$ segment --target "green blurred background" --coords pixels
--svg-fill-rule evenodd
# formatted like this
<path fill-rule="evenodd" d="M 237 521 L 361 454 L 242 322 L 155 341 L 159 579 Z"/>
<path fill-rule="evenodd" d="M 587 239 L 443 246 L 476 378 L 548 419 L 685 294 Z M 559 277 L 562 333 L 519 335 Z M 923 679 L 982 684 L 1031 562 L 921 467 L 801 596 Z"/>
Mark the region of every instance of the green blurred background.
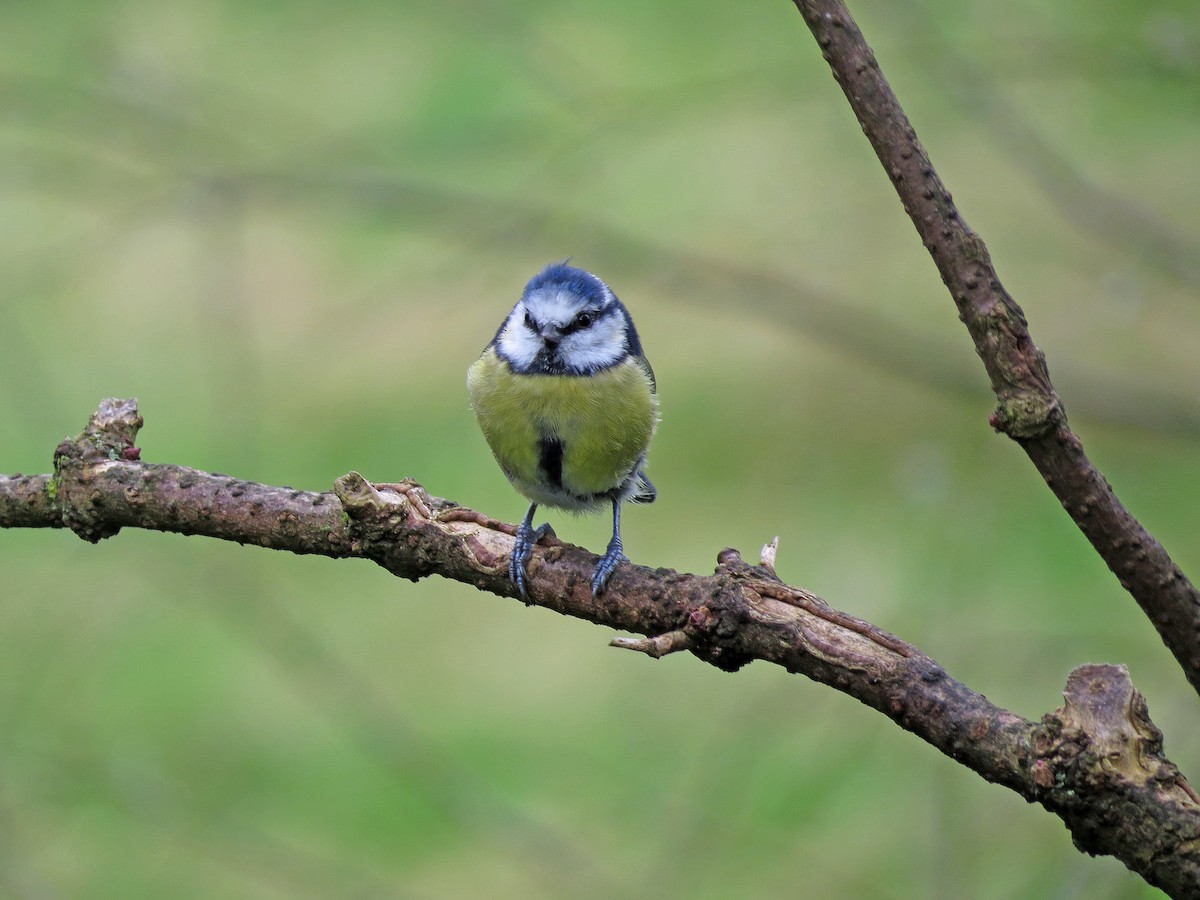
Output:
<path fill-rule="evenodd" d="M 0 472 L 47 472 L 55 443 L 80 430 L 101 397 L 140 397 L 143 457 L 318 491 L 352 468 L 377 481 L 413 476 L 435 493 L 515 522 L 525 508 L 496 468 L 466 406 L 464 373 L 534 271 L 566 255 L 605 278 L 632 309 L 659 379 L 664 419 L 650 461 L 660 500 L 625 516 L 626 546 L 636 562 L 704 573 L 726 545 L 749 555 L 780 534 L 779 574 L 914 642 L 995 702 L 1033 718 L 1057 706 L 1067 671 L 1085 661 L 1126 662 L 1184 772 L 1200 774 L 1197 700 L 1153 632 L 1011 442 L 990 432 L 988 385 L 951 302 L 791 3 L 237 3 L 48 1 L 0 10 Z M 93 547 L 60 530 L 0 534 L 0 895 L 16 897 L 1158 897 L 1116 862 L 1081 857 L 1056 819 L 972 775 L 852 699 L 760 663 L 729 676 L 681 654 L 659 662 L 606 647 L 609 632 L 436 579 L 410 585 L 374 567 L 131 530 Z M 852 7 L 941 173 L 1027 314 L 1078 432 L 1121 496 L 1194 577 L 1200 574 L 1200 302 L 1200 12 L 1194 2 L 866 3 Z M 559 536 L 598 550 L 607 524 L 558 516 Z"/>

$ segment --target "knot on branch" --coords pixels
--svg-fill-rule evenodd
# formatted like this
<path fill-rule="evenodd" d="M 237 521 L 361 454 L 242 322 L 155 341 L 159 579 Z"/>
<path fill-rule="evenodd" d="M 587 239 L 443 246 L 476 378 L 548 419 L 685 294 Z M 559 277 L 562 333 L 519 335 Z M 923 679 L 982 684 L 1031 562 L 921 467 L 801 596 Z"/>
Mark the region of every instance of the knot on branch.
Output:
<path fill-rule="evenodd" d="M 335 480 L 335 491 L 350 518 L 364 521 L 377 519 L 383 515 L 398 524 L 401 518 L 415 521 L 442 522 L 469 520 L 484 524 L 497 524 L 477 513 L 463 508 L 453 501 L 433 496 L 417 481 L 407 477 L 396 483 L 372 483 L 356 472 L 351 472 Z"/>
<path fill-rule="evenodd" d="M 1093 779 L 1116 777 L 1145 782 L 1151 777 L 1161 759 L 1162 733 L 1149 718 L 1145 700 L 1133 686 L 1125 666 L 1088 664 L 1072 671 L 1066 684 L 1063 707 L 1045 717 L 1035 738 L 1035 751 L 1040 759 L 1079 768 L 1078 777 Z"/>
<path fill-rule="evenodd" d="M 988 418 L 992 428 L 1016 440 L 1031 440 L 1049 434 L 1062 422 L 1064 415 L 1059 398 L 1052 391 L 1046 394 L 1025 390 L 1000 393 L 1000 399 L 996 409 Z"/>
<path fill-rule="evenodd" d="M 429 494 L 421 484 L 407 477 L 396 483 L 372 483 L 355 471 L 336 479 L 334 489 L 346 515 L 354 553 L 372 559 L 394 574 L 414 581 L 436 571 L 470 571 L 493 578 L 507 586 L 507 559 L 512 546 L 511 528 L 478 512 Z"/>
<path fill-rule="evenodd" d="M 351 472 L 335 480 L 334 491 L 341 502 L 351 533 L 351 547 L 355 554 L 373 559 L 395 574 L 415 581 L 430 570 L 430 566 L 420 564 L 418 558 L 396 550 L 409 543 L 409 525 L 431 520 L 434 515 L 432 499 L 420 484 L 407 478 L 400 483 L 374 485 L 357 472 Z"/>
<path fill-rule="evenodd" d="M 92 477 L 98 467 L 113 461 L 139 460 L 141 452 L 134 442 L 143 423 L 136 398 L 103 400 L 80 435 L 59 444 L 54 453 L 54 474 L 48 486 L 50 498 L 61 511 L 63 522 L 81 538 L 93 543 L 119 533 L 119 526 L 103 521 L 103 494 L 92 484 Z"/>
<path fill-rule="evenodd" d="M 779 538 L 775 537 L 772 541 L 762 547 L 759 565 L 751 565 L 745 561 L 738 550 L 734 548 L 726 548 L 718 554 L 717 574 L 724 572 L 736 578 L 747 579 L 758 579 L 782 583 L 774 568 L 777 559 Z"/>
<path fill-rule="evenodd" d="M 1138 806 L 1118 799 L 1149 790 L 1158 802 L 1149 808 L 1161 810 L 1188 808 L 1193 820 L 1200 809 L 1200 799 L 1176 766 L 1163 755 L 1163 734 L 1150 719 L 1144 697 L 1133 686 L 1126 666 L 1090 664 L 1073 669 L 1066 684 L 1063 707 L 1044 717 L 1033 733 L 1034 761 L 1030 772 L 1042 802 L 1065 818 L 1080 849 L 1091 853 L 1104 852 L 1106 830 L 1111 827 L 1111 819 L 1136 814 Z M 1155 839 L 1146 841 L 1147 853 L 1153 845 L 1162 850 L 1161 822 L 1149 821 L 1125 824 L 1157 833 Z M 1117 798 L 1114 802 L 1098 806 L 1089 800 L 1103 793 Z M 1198 840 L 1200 834 L 1178 835 L 1177 840 Z"/>

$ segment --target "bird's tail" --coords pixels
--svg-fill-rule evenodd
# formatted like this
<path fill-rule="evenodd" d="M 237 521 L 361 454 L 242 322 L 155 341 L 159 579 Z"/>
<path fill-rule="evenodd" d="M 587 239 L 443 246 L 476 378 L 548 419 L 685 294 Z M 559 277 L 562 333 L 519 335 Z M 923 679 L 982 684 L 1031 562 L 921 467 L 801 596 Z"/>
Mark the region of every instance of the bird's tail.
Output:
<path fill-rule="evenodd" d="M 635 483 L 633 492 L 630 498 L 631 502 L 644 504 L 654 502 L 657 496 L 657 491 L 655 487 L 646 476 L 643 470 L 639 469 L 635 474 Z"/>

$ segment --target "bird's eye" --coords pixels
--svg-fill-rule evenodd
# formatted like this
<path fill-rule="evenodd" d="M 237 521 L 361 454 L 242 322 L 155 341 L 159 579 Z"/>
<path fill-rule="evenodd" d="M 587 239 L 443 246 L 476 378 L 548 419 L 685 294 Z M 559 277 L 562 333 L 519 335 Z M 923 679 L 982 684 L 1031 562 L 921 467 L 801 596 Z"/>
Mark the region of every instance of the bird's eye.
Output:
<path fill-rule="evenodd" d="M 524 322 L 525 326 L 532 330 L 536 331 L 536 327 L 533 319 L 530 313 L 526 312 L 524 316 Z"/>
<path fill-rule="evenodd" d="M 589 312 L 581 312 L 574 318 L 574 326 L 579 329 L 583 329 L 589 327 L 593 321 L 593 314 Z"/>

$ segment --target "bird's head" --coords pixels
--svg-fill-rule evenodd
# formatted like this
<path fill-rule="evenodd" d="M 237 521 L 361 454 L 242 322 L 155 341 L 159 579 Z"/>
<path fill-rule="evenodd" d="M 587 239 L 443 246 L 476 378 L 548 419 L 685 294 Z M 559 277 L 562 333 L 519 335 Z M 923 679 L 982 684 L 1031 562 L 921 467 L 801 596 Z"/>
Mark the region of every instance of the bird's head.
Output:
<path fill-rule="evenodd" d="M 495 342 L 499 353 L 516 372 L 550 374 L 590 374 L 618 363 L 633 351 L 640 354 L 640 347 L 636 347 L 636 334 L 625 308 L 601 279 L 584 270 L 559 263 L 548 266 L 532 279 L 498 333 Z"/>

